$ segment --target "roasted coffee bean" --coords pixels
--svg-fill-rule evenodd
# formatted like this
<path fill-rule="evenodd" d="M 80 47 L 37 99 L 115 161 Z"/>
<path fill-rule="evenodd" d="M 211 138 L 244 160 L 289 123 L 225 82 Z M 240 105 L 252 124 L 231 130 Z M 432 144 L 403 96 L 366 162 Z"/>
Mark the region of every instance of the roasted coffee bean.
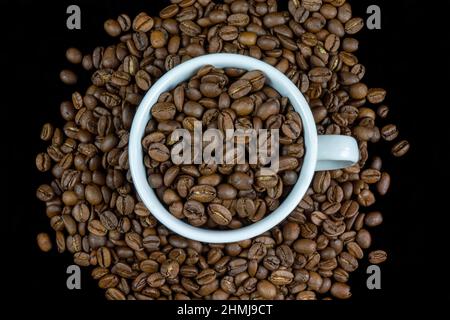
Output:
<path fill-rule="evenodd" d="M 82 252 L 76 252 L 74 255 L 74 263 L 80 266 L 82 266 L 86 267 L 90 265 L 90 256 L 88 253 Z"/>
<path fill-rule="evenodd" d="M 198 186 L 193 186 L 190 190 L 188 197 L 188 199 L 198 201 L 202 203 L 204 203 L 211 202 L 216 196 L 216 190 L 214 187 L 207 185 L 196 185 Z"/>
<path fill-rule="evenodd" d="M 216 278 L 216 272 L 212 269 L 207 268 L 207 269 L 202 270 L 196 277 L 196 280 L 199 285 L 205 285 L 213 282 Z"/>
<path fill-rule="evenodd" d="M 358 266 L 358 262 L 357 262 L 356 258 L 347 252 L 342 252 L 337 258 L 339 264 L 344 270 L 348 272 L 352 272 L 356 270 Z"/>
<path fill-rule="evenodd" d="M 351 297 L 350 287 L 345 283 L 340 282 L 336 282 L 334 283 L 333 283 L 330 289 L 330 293 L 335 297 L 339 299 L 347 299 Z"/>
<path fill-rule="evenodd" d="M 387 254 L 385 251 L 381 250 L 377 250 L 369 253 L 369 262 L 372 264 L 379 264 L 384 262 L 387 258 Z"/>
<path fill-rule="evenodd" d="M 275 285 L 270 282 L 266 280 L 262 280 L 258 282 L 257 287 L 257 291 L 260 296 L 265 299 L 271 300 L 275 298 L 277 294 L 277 289 Z"/>
<path fill-rule="evenodd" d="M 50 156 L 46 153 L 43 152 L 38 154 L 35 161 L 37 169 L 42 172 L 45 172 L 51 169 L 51 165 L 52 165 Z"/>
<path fill-rule="evenodd" d="M 318 67 L 311 69 L 311 70 L 308 75 L 310 80 L 313 82 L 320 83 L 328 82 L 331 79 L 332 73 L 329 69 L 322 67 Z"/>
<path fill-rule="evenodd" d="M 146 14 L 145 12 L 141 12 L 134 19 L 132 24 L 133 30 L 141 32 L 147 32 L 151 30 L 153 28 L 154 24 L 154 19 Z"/>
<path fill-rule="evenodd" d="M 371 243 L 371 237 L 370 233 L 366 230 L 364 229 L 360 229 L 362 230 L 359 230 L 356 236 L 356 241 L 361 248 L 366 249 L 370 247 Z"/>
<path fill-rule="evenodd" d="M 66 59 L 70 62 L 74 64 L 80 64 L 82 61 L 83 56 L 80 50 L 76 48 L 71 47 L 66 50 Z"/>
<path fill-rule="evenodd" d="M 243 97 L 233 101 L 232 105 L 231 103 L 231 108 L 235 111 L 238 116 L 246 116 L 252 113 L 254 109 L 254 101 L 249 97 Z"/>
<path fill-rule="evenodd" d="M 293 247 L 296 252 L 304 254 L 312 254 L 316 249 L 317 244 L 312 240 L 308 239 L 301 239 L 294 242 Z"/>
<path fill-rule="evenodd" d="M 290 271 L 280 269 L 278 270 L 273 271 L 269 277 L 269 281 L 275 285 L 285 285 L 289 284 L 293 281 L 294 277 L 294 276 Z"/>
<path fill-rule="evenodd" d="M 253 200 L 249 198 L 243 197 L 245 198 L 239 198 L 236 203 L 236 210 L 239 216 L 244 218 L 247 217 L 254 217 L 256 213 L 257 208 Z"/>
<path fill-rule="evenodd" d="M 244 173 L 240 172 L 236 172 L 229 176 L 228 181 L 232 186 L 239 190 L 250 190 L 252 187 L 253 182 L 253 178 L 250 176 Z"/>
<path fill-rule="evenodd" d="M 39 200 L 44 201 L 50 201 L 54 196 L 54 191 L 51 186 L 44 184 L 40 186 L 39 186 L 36 192 L 36 196 Z"/>
<path fill-rule="evenodd" d="M 151 78 L 149 74 L 144 70 L 140 70 L 136 72 L 135 78 L 136 84 L 141 90 L 146 91 L 149 89 L 152 84 Z"/>
<path fill-rule="evenodd" d="M 105 21 L 104 26 L 106 33 L 112 37 L 116 37 L 120 35 L 122 31 L 122 30 L 121 26 L 117 20 L 111 19 L 109 19 Z"/>
<path fill-rule="evenodd" d="M 238 99 L 243 97 L 249 93 L 252 89 L 252 85 L 250 81 L 245 79 L 240 79 L 230 85 L 228 92 L 229 96 L 234 99 Z"/>
<path fill-rule="evenodd" d="M 409 150 L 410 146 L 409 142 L 407 140 L 403 140 L 398 142 L 391 148 L 391 153 L 396 157 L 400 157 L 405 155 Z"/>
<path fill-rule="evenodd" d="M 150 157 L 156 161 L 161 162 L 167 161 L 170 157 L 170 152 L 168 148 L 164 144 L 160 143 L 153 143 L 149 146 L 148 151 L 148 153 Z"/>
<path fill-rule="evenodd" d="M 372 211 L 374 212 L 370 212 L 365 215 L 364 222 L 368 227 L 374 227 L 380 225 L 383 221 L 383 217 L 381 213 L 382 212 L 376 211 Z"/>
<path fill-rule="evenodd" d="M 65 84 L 70 85 L 74 85 L 77 83 L 78 79 L 77 75 L 72 71 L 67 69 L 65 69 L 61 71 L 59 77 L 60 75 L 60 80 Z"/>
<path fill-rule="evenodd" d="M 257 34 L 254 32 L 240 32 L 238 38 L 239 43 L 248 47 L 254 46 L 256 44 L 257 38 Z"/>
<path fill-rule="evenodd" d="M 231 212 L 225 207 L 219 204 L 214 204 L 214 203 L 208 205 L 207 212 L 213 221 L 219 225 L 226 225 L 230 224 L 232 217 Z"/>
<path fill-rule="evenodd" d="M 377 183 L 376 186 L 377 190 L 380 195 L 385 195 L 389 189 L 390 185 L 390 175 L 386 172 L 382 172 L 381 175 L 380 179 Z"/>
<path fill-rule="evenodd" d="M 103 200 L 102 194 L 100 189 L 97 185 L 93 184 L 90 184 L 85 187 L 85 195 L 84 193 L 85 198 L 89 203 L 93 205 L 97 205 L 101 203 Z"/>
<path fill-rule="evenodd" d="M 176 113 L 175 105 L 173 103 L 169 102 L 160 102 L 158 103 L 157 103 L 152 107 L 151 112 L 152 116 L 159 121 L 168 120 L 172 120 L 174 117 Z"/>
<path fill-rule="evenodd" d="M 345 32 L 352 35 L 360 31 L 364 26 L 364 20 L 361 18 L 353 18 L 345 22 Z"/>
<path fill-rule="evenodd" d="M 316 174 L 313 180 L 313 188 L 315 192 L 320 193 L 325 193 L 330 185 L 331 179 L 330 172 L 328 171 L 323 171 L 316 173 Z"/>
<path fill-rule="evenodd" d="M 170 259 L 167 259 L 161 266 L 160 271 L 163 276 L 169 279 L 173 279 L 176 278 L 179 272 L 179 266 L 178 262 Z"/>
<path fill-rule="evenodd" d="M 369 88 L 367 95 L 367 99 L 370 103 L 374 104 L 378 104 L 383 102 L 385 98 L 386 94 L 386 92 L 384 89 L 380 88 L 371 88 L 370 90 Z"/>
<path fill-rule="evenodd" d="M 46 233 L 39 233 L 37 236 L 37 242 L 38 246 L 41 251 L 46 252 L 50 251 L 52 248 L 52 243 L 48 234 Z"/>
<path fill-rule="evenodd" d="M 180 23 L 179 27 L 182 32 L 188 36 L 194 37 L 200 34 L 201 32 L 201 27 L 197 24 L 194 22 L 190 20 L 185 20 Z"/>
<path fill-rule="evenodd" d="M 391 141 L 397 138 L 399 133 L 396 126 L 393 124 L 389 124 L 381 128 L 381 135 L 383 139 L 387 141 Z"/>
<path fill-rule="evenodd" d="M 123 292 L 116 288 L 108 288 L 105 292 L 105 296 L 107 300 L 126 300 L 126 296 Z"/>

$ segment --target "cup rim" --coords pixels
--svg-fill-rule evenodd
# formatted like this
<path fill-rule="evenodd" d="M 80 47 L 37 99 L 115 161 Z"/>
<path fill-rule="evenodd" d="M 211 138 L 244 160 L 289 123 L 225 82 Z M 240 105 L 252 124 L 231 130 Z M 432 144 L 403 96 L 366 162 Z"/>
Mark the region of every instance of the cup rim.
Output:
<path fill-rule="evenodd" d="M 207 243 L 227 243 L 240 241 L 258 236 L 279 224 L 294 210 L 305 194 L 312 180 L 317 160 L 318 148 L 318 142 L 316 126 L 312 113 L 306 100 L 303 95 L 290 79 L 277 69 L 266 63 L 251 57 L 238 54 L 216 53 L 197 57 L 184 62 L 165 73 L 150 89 L 145 95 L 138 107 L 133 120 L 130 132 L 128 148 L 129 156 L 129 165 L 133 183 L 139 196 L 154 217 L 170 230 L 186 238 Z M 144 135 L 146 126 L 151 116 L 149 112 L 161 93 L 172 89 L 195 73 L 203 65 L 212 65 L 219 68 L 235 67 L 250 70 L 260 70 L 265 74 L 267 83 L 282 95 L 288 97 L 291 104 L 300 115 L 302 120 L 305 150 L 302 167 L 297 181 L 287 197 L 281 202 L 279 207 L 262 219 L 249 225 L 237 229 L 223 230 L 213 230 L 193 226 L 173 216 L 164 206 L 158 198 L 154 190 L 149 185 L 143 160 L 142 139 Z"/>

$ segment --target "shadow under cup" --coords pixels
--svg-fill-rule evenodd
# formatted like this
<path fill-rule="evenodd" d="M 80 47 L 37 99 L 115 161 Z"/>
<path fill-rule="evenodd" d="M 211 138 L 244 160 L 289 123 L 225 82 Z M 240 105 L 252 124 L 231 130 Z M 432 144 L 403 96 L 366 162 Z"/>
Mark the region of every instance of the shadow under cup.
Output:
<path fill-rule="evenodd" d="M 161 223 L 174 232 L 186 238 L 208 243 L 223 243 L 236 242 L 255 237 L 274 227 L 285 219 L 295 208 L 303 197 L 312 180 L 316 166 L 318 150 L 318 140 L 315 122 L 307 102 L 297 87 L 283 74 L 278 70 L 265 62 L 249 57 L 236 54 L 228 54 L 221 53 L 206 55 L 191 59 L 177 66 L 166 73 L 152 86 L 143 99 L 135 115 L 130 133 L 129 146 L 129 160 L 131 173 L 134 185 L 141 199 L 150 211 Z M 147 123 L 150 118 L 150 109 L 157 101 L 161 93 L 173 89 L 180 83 L 190 78 L 204 65 L 212 65 L 218 68 L 238 68 L 248 70 L 260 70 L 266 75 L 266 84 L 279 92 L 281 96 L 287 97 L 294 108 L 299 114 L 302 120 L 305 151 L 303 162 L 297 181 L 291 191 L 275 210 L 259 221 L 238 229 L 228 230 L 213 230 L 193 226 L 173 216 L 164 206 L 148 183 L 143 158 L 144 157 L 141 143 Z"/>

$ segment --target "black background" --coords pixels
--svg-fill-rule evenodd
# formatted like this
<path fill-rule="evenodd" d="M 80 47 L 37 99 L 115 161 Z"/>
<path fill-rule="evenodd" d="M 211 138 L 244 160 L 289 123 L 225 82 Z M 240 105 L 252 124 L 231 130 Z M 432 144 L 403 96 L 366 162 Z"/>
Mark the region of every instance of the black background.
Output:
<path fill-rule="evenodd" d="M 372 4 L 380 5 L 382 14 L 382 30 L 364 30 L 356 36 L 360 41 L 360 49 L 357 56 L 367 69 L 365 81 L 370 87 L 382 87 L 388 90 L 387 103 L 392 110 L 386 123 L 392 122 L 398 125 L 401 137 L 411 141 L 411 150 L 405 157 L 397 159 L 389 155 L 389 143 L 381 143 L 377 149 L 371 149 L 371 155 L 378 154 L 384 158 L 384 167 L 391 175 L 393 180 L 390 192 L 373 206 L 384 213 L 385 223 L 373 232 L 373 248 L 387 250 L 390 259 L 382 266 L 382 290 L 370 290 L 366 288 L 366 259 L 351 277 L 353 296 L 350 302 L 332 303 L 333 308 L 361 304 L 380 310 L 380 306 L 403 301 L 420 301 L 415 306 L 443 299 L 450 303 L 450 295 L 447 289 L 448 275 L 448 236 L 443 228 L 448 211 L 448 169 L 449 161 L 448 90 L 449 59 L 445 44 L 449 37 L 444 15 L 447 1 L 436 1 L 431 9 L 423 1 L 409 0 L 351 0 L 354 16 L 367 17 L 366 8 Z M 40 127 L 46 122 L 63 124 L 59 111 L 59 102 L 69 99 L 73 89 L 60 83 L 58 75 L 60 70 L 67 67 L 79 72 L 79 92 L 83 91 L 89 77 L 79 66 L 75 67 L 66 61 L 64 55 L 66 48 L 73 46 L 80 48 L 84 53 L 91 52 L 95 46 L 112 44 L 115 40 L 107 36 L 103 29 L 103 22 L 123 12 L 133 16 L 143 10 L 155 16 L 167 1 L 115 0 L 87 1 L 7 1 L 8 7 L 1 11 L 5 25 L 2 40 L 3 70 L 7 76 L 2 78 L 2 142 L 7 144 L 1 153 L 10 163 L 2 167 L 7 176 L 5 201 L 8 205 L 2 214 L 7 220 L 1 224 L 7 231 L 6 246 L 8 259 L 1 259 L 8 272 L 8 288 L 13 290 L 12 300 L 21 301 L 25 304 L 38 303 L 44 308 L 56 304 L 64 308 L 74 304 L 109 304 L 104 301 L 103 290 L 98 289 L 85 268 L 82 272 L 82 290 L 70 290 L 66 289 L 66 267 L 73 263 L 70 254 L 44 253 L 38 251 L 35 241 L 36 234 L 43 231 L 53 235 L 46 216 L 44 205 L 35 198 L 35 190 L 38 185 L 49 181 L 49 175 L 40 173 L 34 168 L 35 155 L 46 149 L 46 144 L 39 140 Z M 78 4 L 81 8 L 82 30 L 68 30 L 66 26 L 66 7 L 71 4 Z M 279 305 L 277 312 L 301 308 L 295 303 Z M 166 311 L 175 316 L 174 303 Z M 444 251 L 432 250 L 440 245 L 447 245 Z M 285 1 L 279 0 L 279 8 L 286 8 Z M 303 304 L 302 308 L 318 308 L 313 305 Z"/>

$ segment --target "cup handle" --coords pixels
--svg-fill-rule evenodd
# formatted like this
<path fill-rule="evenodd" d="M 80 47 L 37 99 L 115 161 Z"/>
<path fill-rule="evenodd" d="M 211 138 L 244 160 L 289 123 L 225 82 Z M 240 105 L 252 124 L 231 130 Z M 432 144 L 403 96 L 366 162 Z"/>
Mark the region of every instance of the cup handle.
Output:
<path fill-rule="evenodd" d="M 318 153 L 315 171 L 334 170 L 348 167 L 354 165 L 359 159 L 359 148 L 356 140 L 352 137 L 341 135 L 318 135 Z"/>

